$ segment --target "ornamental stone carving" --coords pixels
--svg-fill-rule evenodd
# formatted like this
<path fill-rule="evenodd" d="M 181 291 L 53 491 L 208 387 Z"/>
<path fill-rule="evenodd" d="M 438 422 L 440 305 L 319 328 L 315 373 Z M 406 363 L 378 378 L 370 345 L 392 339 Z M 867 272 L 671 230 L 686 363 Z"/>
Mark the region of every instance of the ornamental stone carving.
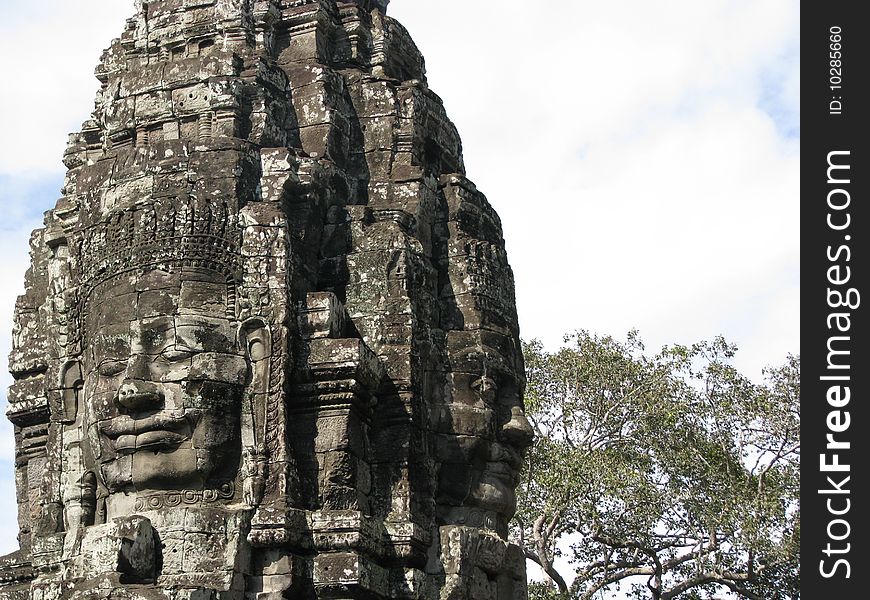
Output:
<path fill-rule="evenodd" d="M 532 434 L 523 412 L 524 379 L 513 287 L 498 215 L 464 173 L 459 135 L 426 82 L 422 56 L 403 27 L 385 14 L 388 0 L 167 0 L 136 3 L 136 14 L 104 54 L 96 71 L 100 85 L 94 114 L 69 140 L 62 196 L 33 235 L 26 291 L 16 304 L 8 414 L 15 427 L 20 551 L 0 559 L 0 599 L 40 600 L 113 598 L 150 599 L 405 598 L 411 600 L 524 600 L 527 596 L 523 553 L 507 539 L 519 468 Z"/>

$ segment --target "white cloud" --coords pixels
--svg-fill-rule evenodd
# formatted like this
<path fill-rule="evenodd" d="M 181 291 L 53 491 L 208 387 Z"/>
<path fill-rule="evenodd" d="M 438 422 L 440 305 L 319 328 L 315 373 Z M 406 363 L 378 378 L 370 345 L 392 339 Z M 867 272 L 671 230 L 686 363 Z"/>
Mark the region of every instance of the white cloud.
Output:
<path fill-rule="evenodd" d="M 92 74 L 102 52 L 113 37 L 119 37 L 124 28 L 124 20 L 134 14 L 132 3 L 113 0 L 43 0 L 39 2 L 24 2 L 4 3 L 0 11 L 0 70 L 3 74 L 5 91 L 0 97 L 0 114 L 3 118 L 4 142 L 0 147 L 0 173 L 57 172 L 64 170 L 61 160 L 68 133 L 78 130 L 82 122 L 89 118 L 99 84 Z"/>
<path fill-rule="evenodd" d="M 14 453 L 14 442 L 11 424 L 5 419 L 6 399 L 6 390 L 12 381 L 5 368 L 5 358 L 9 353 L 11 341 L 12 317 L 15 299 L 23 290 L 24 273 L 28 264 L 29 233 L 38 223 L 34 221 L 19 222 L 18 227 L 12 230 L 5 228 L 0 234 L 0 281 L 5 282 L 0 288 L 0 357 L 4 357 L 3 362 L 4 368 L 0 369 L 0 421 L 0 555 L 13 551 L 17 548 L 16 538 L 18 531 L 16 518 L 14 480 L 12 476 Z"/>
<path fill-rule="evenodd" d="M 468 172 L 502 215 L 509 254 L 515 270 L 522 334 L 557 345 L 563 333 L 580 327 L 617 335 L 637 326 L 652 348 L 670 342 L 689 342 L 723 333 L 742 347 L 740 365 L 756 376 L 763 366 L 799 350 L 797 280 L 783 281 L 779 273 L 796 271 L 799 259 L 798 140 L 784 135 L 797 127 L 799 76 L 797 59 L 799 6 L 796 0 L 569 3 L 553 0 L 467 3 L 459 0 L 419 0 L 413 3 L 394 1 L 390 11 L 410 29 L 427 58 L 430 84 L 441 96 L 463 136 Z M 760 317 L 776 313 L 789 328 Z"/>
<path fill-rule="evenodd" d="M 0 511 L 0 556 L 14 551 L 18 549 L 17 537 L 18 533 L 16 498 L 14 487 L 14 481 L 11 476 L 12 467 L 10 463 L 6 469 L 6 463 L 0 462 L 0 468 L 3 468 L 3 472 L 0 476 Z"/>
<path fill-rule="evenodd" d="M 0 442 L 0 516 L 0 555 L 16 549 L 17 528 L 13 472 L 14 442 L 12 425 L 5 419 L 6 401 L 6 391 L 12 380 L 5 368 L 5 359 L 11 348 L 12 319 L 16 297 L 24 292 L 24 275 L 29 263 L 29 239 L 31 230 L 38 226 L 41 220 L 32 218 L 27 209 L 11 204 L 3 207 L 6 218 L 0 229 L 0 280 L 5 283 L 0 287 L 0 355 L 3 366 L 0 370 Z M 26 198 L 22 187 L 4 178 L 3 195 L 21 192 L 20 198 Z"/>
<path fill-rule="evenodd" d="M 798 351 L 796 287 L 787 288 L 796 297 L 787 314 L 793 327 L 758 336 L 740 326 L 750 320 L 766 333 L 766 324 L 756 316 L 767 311 L 767 295 L 753 300 L 762 291 L 768 293 L 771 276 L 777 285 L 790 285 L 776 274 L 798 263 L 798 158 L 793 148 L 779 140 L 772 122 L 756 110 L 713 106 L 699 114 L 679 120 L 664 120 L 631 142 L 593 145 L 568 176 L 513 181 L 513 192 L 527 199 L 516 218 L 521 227 L 506 235 L 518 282 L 518 303 L 524 333 L 555 344 L 566 331 L 577 327 L 618 334 L 637 326 L 653 347 L 674 341 L 689 342 L 723 333 L 746 349 L 750 342 L 764 346 L 759 353 L 770 352 L 762 363 L 749 367 L 756 374 L 766 362 L 779 362 L 787 350 Z M 490 195 L 498 208 L 497 195 Z"/>

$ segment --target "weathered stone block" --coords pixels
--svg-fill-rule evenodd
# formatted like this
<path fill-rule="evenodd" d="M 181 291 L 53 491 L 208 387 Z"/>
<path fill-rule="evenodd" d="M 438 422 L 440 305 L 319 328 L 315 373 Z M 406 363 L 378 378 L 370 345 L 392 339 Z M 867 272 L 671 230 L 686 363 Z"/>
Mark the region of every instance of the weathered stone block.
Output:
<path fill-rule="evenodd" d="M 158 576 L 159 558 L 159 539 L 150 521 L 143 517 L 134 516 L 119 518 L 105 525 L 87 528 L 81 543 L 83 561 L 78 562 L 77 570 L 86 577 L 93 577 L 103 573 L 116 574 L 120 583 L 132 584 L 153 583 Z"/>
<path fill-rule="evenodd" d="M 345 325 L 345 310 L 335 294 L 328 292 L 308 293 L 305 300 L 300 307 L 299 316 L 299 324 L 300 334 L 306 339 L 323 338 L 335 338 L 340 337 Z"/>

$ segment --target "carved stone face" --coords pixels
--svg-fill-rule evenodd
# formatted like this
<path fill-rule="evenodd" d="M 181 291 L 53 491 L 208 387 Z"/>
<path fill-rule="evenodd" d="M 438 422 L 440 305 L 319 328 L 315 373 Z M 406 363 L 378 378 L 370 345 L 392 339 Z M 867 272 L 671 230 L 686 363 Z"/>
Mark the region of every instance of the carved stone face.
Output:
<path fill-rule="evenodd" d="M 464 353 L 464 359 L 452 361 L 454 365 L 448 392 L 449 403 L 439 408 L 436 423 L 439 442 L 438 455 L 444 457 L 439 478 L 439 500 L 443 522 L 487 527 L 501 533 L 506 532 L 507 522 L 516 510 L 516 489 L 524 451 L 532 441 L 532 429 L 523 411 L 516 375 L 506 367 L 498 352 L 489 347 Z"/>
<path fill-rule="evenodd" d="M 82 393 L 86 439 L 99 477 L 110 496 L 121 493 L 134 495 L 152 491 L 213 489 L 233 480 L 238 469 L 240 453 L 240 412 L 248 365 L 237 343 L 235 326 L 227 316 L 227 283 L 220 275 L 205 273 L 167 273 L 157 270 L 113 280 L 95 290 L 87 305 L 86 342 L 82 366 L 84 383 Z"/>

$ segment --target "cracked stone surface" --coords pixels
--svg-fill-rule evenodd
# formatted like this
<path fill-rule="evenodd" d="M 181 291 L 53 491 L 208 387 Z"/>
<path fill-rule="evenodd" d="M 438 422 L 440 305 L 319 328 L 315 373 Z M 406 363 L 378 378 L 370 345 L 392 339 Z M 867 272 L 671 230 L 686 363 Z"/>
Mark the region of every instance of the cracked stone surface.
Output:
<path fill-rule="evenodd" d="M 100 85 L 93 114 L 68 141 L 63 195 L 31 238 L 32 265 L 15 312 L 8 416 L 14 425 L 20 551 L 0 558 L 0 598 L 12 600 L 123 598 L 174 600 L 314 598 L 526 600 L 524 555 L 507 537 L 507 523 L 515 510 L 517 471 L 532 434 L 523 412 L 524 378 L 513 285 L 498 215 L 464 172 L 460 136 L 426 82 L 424 60 L 405 29 L 386 14 L 388 0 L 164 0 L 136 3 L 136 14 L 104 53 L 95 73 Z"/>

